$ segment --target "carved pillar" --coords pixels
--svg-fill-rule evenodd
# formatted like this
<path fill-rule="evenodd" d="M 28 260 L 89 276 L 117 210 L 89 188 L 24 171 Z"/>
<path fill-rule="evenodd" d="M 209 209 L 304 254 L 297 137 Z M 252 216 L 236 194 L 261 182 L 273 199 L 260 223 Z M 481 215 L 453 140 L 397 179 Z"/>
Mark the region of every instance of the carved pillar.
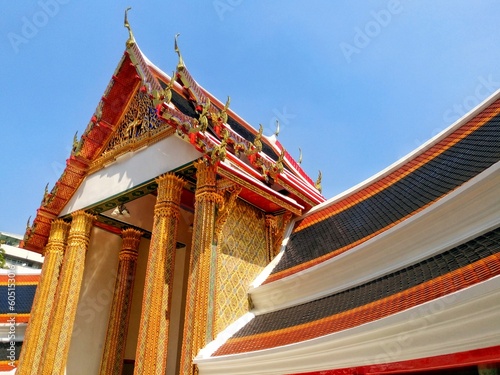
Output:
<path fill-rule="evenodd" d="M 44 252 L 44 261 L 40 278 L 34 299 L 29 324 L 26 331 L 17 372 L 18 375 L 29 375 L 37 373 L 42 357 L 44 341 L 46 337 L 53 304 L 55 299 L 58 279 L 60 268 L 62 261 L 68 233 L 69 224 L 61 220 L 52 221 L 49 239 Z"/>
<path fill-rule="evenodd" d="M 282 242 L 284 238 L 285 232 L 292 217 L 292 215 L 289 211 L 280 216 L 266 215 L 266 243 L 269 260 L 267 261 L 271 261 L 279 252 L 281 248 Z"/>
<path fill-rule="evenodd" d="M 275 249 L 275 240 L 277 229 L 277 221 L 276 216 L 268 214 L 265 218 L 266 236 L 266 242 L 268 262 L 274 258 L 275 254 L 274 255 Z"/>
<path fill-rule="evenodd" d="M 212 165 L 206 165 L 202 160 L 194 164 L 197 169 L 197 186 L 195 198 L 195 213 L 192 246 L 188 284 L 181 364 L 181 374 L 192 374 L 194 370 L 192 360 L 197 353 L 208 341 L 212 340 L 214 319 L 213 314 L 213 307 L 215 292 L 215 262 L 216 258 L 215 247 L 215 221 L 217 209 L 223 204 L 223 197 L 216 192 L 216 167 Z"/>
<path fill-rule="evenodd" d="M 50 331 L 45 341 L 45 349 L 43 357 L 43 368 L 37 372 L 46 375 L 61 375 L 65 373 L 65 368 L 69 347 L 83 275 L 85 257 L 89 242 L 90 234 L 94 220 L 94 216 L 83 211 L 77 211 L 72 214 L 72 221 L 68 237 L 68 242 L 64 257 L 60 276 L 56 294 L 56 299 L 50 321 Z"/>
<path fill-rule="evenodd" d="M 180 202 L 182 190 L 185 183 L 182 179 L 172 174 L 168 174 L 157 178 L 158 188 L 158 194 L 154 212 L 154 221 L 146 274 L 143 300 L 134 374 L 138 375 L 149 374 L 166 374 L 166 363 L 171 304 L 178 222 L 180 214 Z"/>
<path fill-rule="evenodd" d="M 143 232 L 130 228 L 122 231 L 122 248 L 119 254 L 119 259 L 117 276 L 111 308 L 103 354 L 101 362 L 100 375 L 121 375 L 125 350 L 133 291 L 136 270 L 137 266 L 138 250 L 139 245 Z"/>

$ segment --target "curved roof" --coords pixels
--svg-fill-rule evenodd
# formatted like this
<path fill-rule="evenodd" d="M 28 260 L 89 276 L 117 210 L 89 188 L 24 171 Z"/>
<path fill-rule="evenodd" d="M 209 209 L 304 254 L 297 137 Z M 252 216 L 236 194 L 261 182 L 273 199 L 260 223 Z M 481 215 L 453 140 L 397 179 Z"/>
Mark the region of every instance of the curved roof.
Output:
<path fill-rule="evenodd" d="M 394 170 L 357 191 L 338 200 L 328 202 L 296 222 L 293 231 L 285 248 L 283 256 L 271 273 L 266 282 L 271 282 L 305 269 L 340 254 L 394 226 L 432 204 L 500 160 L 500 100 L 496 100 L 483 112 L 437 142 L 419 153 Z"/>
<path fill-rule="evenodd" d="M 490 348 L 490 354 L 498 358 L 499 338 L 498 314 L 489 306 L 500 292 L 500 90 L 470 113 L 417 150 L 364 183 L 312 209 L 294 223 L 279 255 L 255 282 L 249 293 L 255 309 L 223 332 L 199 354 L 196 360 L 202 374 L 288 374 L 339 369 L 367 365 L 405 361 L 439 355 Z M 411 345 L 400 345 L 394 335 L 403 334 L 413 340 Z M 384 345 L 393 345 L 398 342 L 397 354 L 387 355 Z M 476 328 L 473 335 L 461 328 L 466 321 Z M 414 328 L 422 324 L 433 324 L 432 330 L 422 331 Z"/>

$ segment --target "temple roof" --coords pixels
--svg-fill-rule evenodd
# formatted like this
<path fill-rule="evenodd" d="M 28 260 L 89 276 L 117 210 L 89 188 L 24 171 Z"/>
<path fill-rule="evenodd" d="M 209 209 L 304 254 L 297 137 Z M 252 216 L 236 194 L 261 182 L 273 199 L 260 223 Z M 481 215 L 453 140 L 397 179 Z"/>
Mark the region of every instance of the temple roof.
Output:
<path fill-rule="evenodd" d="M 296 222 L 281 259 L 274 269 L 266 282 L 270 282 L 312 266 L 338 255 L 387 230 L 400 222 L 409 218 L 434 203 L 500 160 L 500 100 L 497 100 L 478 116 L 459 128 L 444 136 L 439 141 L 415 154 L 393 170 L 372 181 L 362 188 L 337 200 L 332 200 L 310 212 Z"/>
<path fill-rule="evenodd" d="M 65 170 L 50 192 L 47 188 L 32 225 L 28 224 L 22 247 L 41 253 L 48 239 L 51 221 L 59 216 L 86 177 L 110 165 L 123 155 L 140 150 L 164 138 L 172 136 L 177 137 L 192 145 L 208 163 L 217 165 L 219 174 L 242 187 L 240 197 L 267 213 L 276 214 L 286 211 L 299 215 L 314 206 L 325 201 L 316 183 L 308 176 L 274 136 L 268 137 L 262 134 L 262 127 L 258 130 L 246 122 L 229 108 L 230 100 L 225 103 L 217 99 L 195 81 L 185 65 L 176 42 L 175 49 L 179 56 L 179 61 L 172 77 L 165 73 L 147 59 L 138 46 L 130 31 L 126 50 L 104 94 L 81 137 L 76 137 Z M 129 108 L 134 100 L 146 103 L 147 108 Z"/>
<path fill-rule="evenodd" d="M 468 310 L 478 306 L 454 295 L 467 289 L 474 290 L 478 299 L 492 292 L 500 276 L 500 203 L 498 189 L 500 178 L 500 90 L 467 115 L 418 149 L 370 179 L 340 195 L 314 208 L 296 220 L 278 256 L 256 280 L 249 291 L 254 309 L 222 333 L 200 353 L 196 361 L 203 373 L 263 373 L 261 368 L 246 372 L 240 372 L 251 363 L 263 363 L 269 374 L 298 372 L 327 370 L 344 363 L 379 363 L 380 358 L 364 358 L 350 361 L 346 351 L 369 346 L 363 335 L 374 337 L 383 342 L 394 328 L 390 323 L 396 316 L 417 321 L 418 308 L 439 301 L 441 308 L 457 316 L 464 314 L 492 329 L 493 321 L 487 308 L 477 310 L 474 318 Z M 453 342 L 430 335 L 427 347 L 435 347 L 438 354 L 460 347 L 475 349 L 500 342 L 481 336 L 482 343 L 469 341 L 466 334 Z M 290 362 L 292 354 L 309 360 Z M 394 362 L 399 355 L 383 359 Z M 416 352 L 421 349 L 415 344 L 410 347 Z M 450 324 L 444 321 L 438 330 Z M 388 337 L 389 344 L 396 339 Z"/>
<path fill-rule="evenodd" d="M 455 292 L 500 274 L 498 263 L 500 259 L 500 228 L 495 229 L 442 253 L 383 276 L 366 283 L 332 295 L 303 304 L 257 316 L 234 335 L 212 355 L 220 356 L 267 349 L 313 339 L 373 321 L 427 302 L 446 294 Z"/>

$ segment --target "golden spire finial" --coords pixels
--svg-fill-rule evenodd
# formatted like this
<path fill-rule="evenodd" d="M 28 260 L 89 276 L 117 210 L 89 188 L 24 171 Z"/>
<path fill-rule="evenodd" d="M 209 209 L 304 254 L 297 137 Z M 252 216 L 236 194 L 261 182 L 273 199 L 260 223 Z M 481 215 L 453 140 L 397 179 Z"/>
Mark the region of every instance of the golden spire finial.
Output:
<path fill-rule="evenodd" d="M 128 29 L 129 33 L 129 37 L 126 43 L 127 48 L 129 47 L 135 43 L 135 38 L 134 38 L 132 30 L 128 21 L 128 11 L 133 8 L 129 7 L 125 10 L 124 21 L 124 27 Z"/>
<path fill-rule="evenodd" d="M 175 36 L 174 45 L 174 49 L 177 54 L 178 54 L 179 58 L 178 64 L 177 66 L 177 70 L 182 70 L 185 66 L 180 50 L 178 47 L 178 37 L 180 34 L 181 33 L 177 33 Z"/>
<path fill-rule="evenodd" d="M 299 165 L 302 163 L 303 156 L 301 148 L 299 148 L 299 156 L 298 161 L 297 161 Z"/>

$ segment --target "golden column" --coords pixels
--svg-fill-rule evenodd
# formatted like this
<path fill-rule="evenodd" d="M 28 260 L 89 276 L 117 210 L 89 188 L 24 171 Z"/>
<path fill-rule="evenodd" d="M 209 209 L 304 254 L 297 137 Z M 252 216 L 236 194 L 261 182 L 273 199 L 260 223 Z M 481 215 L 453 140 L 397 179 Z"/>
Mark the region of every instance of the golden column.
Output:
<path fill-rule="evenodd" d="M 19 366 L 17 372 L 18 375 L 29 375 L 37 373 L 42 356 L 44 342 L 49 325 L 49 321 L 56 294 L 57 283 L 67 238 L 69 224 L 61 220 L 54 220 L 51 225 L 49 240 L 44 252 L 44 261 L 40 278 L 34 299 L 29 324 L 26 331 L 19 362 Z"/>
<path fill-rule="evenodd" d="M 85 258 L 89 242 L 90 234 L 95 217 L 83 211 L 77 211 L 72 214 L 72 220 L 68 238 L 68 242 L 64 257 L 53 310 L 50 320 L 50 332 L 45 341 L 42 368 L 35 373 L 46 375 L 61 375 L 65 373 L 65 368 L 69 347 L 83 275 Z"/>
<path fill-rule="evenodd" d="M 277 230 L 277 220 L 275 216 L 269 214 L 265 216 L 266 238 L 266 242 L 268 261 L 269 262 L 274 258 L 275 254 L 275 238 Z"/>
<path fill-rule="evenodd" d="M 195 198 L 195 211 L 193 236 L 188 283 L 181 363 L 181 374 L 185 375 L 194 373 L 192 361 L 200 349 L 213 339 L 213 325 L 214 321 L 213 310 L 215 295 L 215 272 L 216 268 L 215 229 L 217 209 L 223 205 L 223 197 L 217 193 L 216 184 L 216 167 L 200 161 L 195 164 L 197 171 L 197 186 Z"/>
<path fill-rule="evenodd" d="M 134 374 L 138 375 L 151 374 L 165 374 L 170 317 L 171 302 L 173 283 L 175 255 L 177 239 L 177 230 L 180 213 L 180 202 L 182 190 L 185 183 L 184 180 L 172 174 L 167 174 L 157 178 L 158 192 L 154 213 L 154 220 L 145 281 L 138 341 L 136 353 L 136 362 Z"/>
<path fill-rule="evenodd" d="M 122 230 L 122 248 L 119 254 L 119 259 L 116 284 L 115 285 L 114 292 L 104 348 L 101 362 L 100 375 L 121 375 L 125 350 L 133 291 L 136 270 L 137 266 L 138 250 L 139 245 L 143 232 L 130 228 Z"/>

